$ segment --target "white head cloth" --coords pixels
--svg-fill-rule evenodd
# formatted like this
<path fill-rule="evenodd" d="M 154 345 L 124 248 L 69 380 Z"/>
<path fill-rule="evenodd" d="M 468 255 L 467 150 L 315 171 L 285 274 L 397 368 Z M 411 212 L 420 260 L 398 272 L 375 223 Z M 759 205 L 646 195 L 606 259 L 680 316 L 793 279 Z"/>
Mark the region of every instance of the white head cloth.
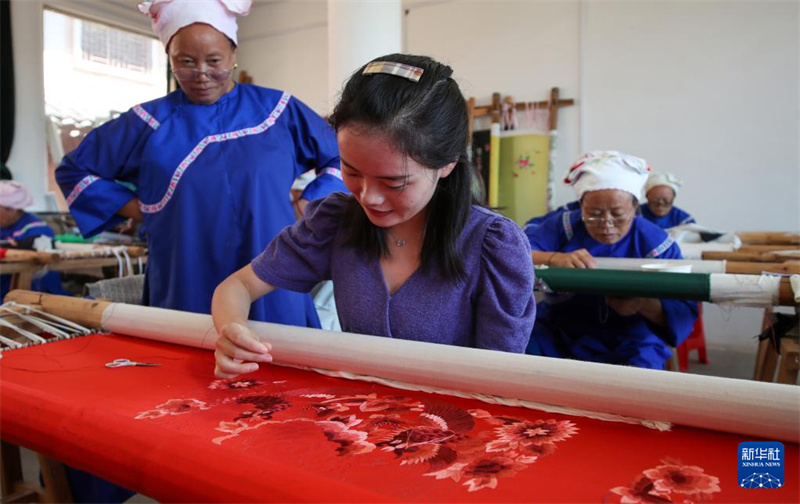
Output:
<path fill-rule="evenodd" d="M 252 0 L 153 0 L 139 4 L 139 11 L 151 17 L 153 29 L 166 48 L 171 39 L 181 28 L 196 23 L 208 24 L 225 35 L 238 45 L 236 15 L 248 15 L 252 4 Z"/>
<path fill-rule="evenodd" d="M 674 175 L 666 173 L 652 173 L 648 179 L 645 188 L 645 194 L 652 188 L 660 185 L 671 187 L 676 196 L 679 189 L 684 183 Z"/>
<path fill-rule="evenodd" d="M 33 202 L 33 198 L 27 189 L 18 182 L 7 180 L 2 180 L 0 183 L 0 206 L 21 210 L 30 206 Z"/>
<path fill-rule="evenodd" d="M 649 172 L 650 168 L 644 159 L 629 155 L 616 151 L 592 151 L 581 156 L 569 170 L 564 180 L 565 184 L 573 186 L 579 200 L 586 192 L 613 189 L 628 192 L 638 199 L 641 199 L 641 193 Z"/>

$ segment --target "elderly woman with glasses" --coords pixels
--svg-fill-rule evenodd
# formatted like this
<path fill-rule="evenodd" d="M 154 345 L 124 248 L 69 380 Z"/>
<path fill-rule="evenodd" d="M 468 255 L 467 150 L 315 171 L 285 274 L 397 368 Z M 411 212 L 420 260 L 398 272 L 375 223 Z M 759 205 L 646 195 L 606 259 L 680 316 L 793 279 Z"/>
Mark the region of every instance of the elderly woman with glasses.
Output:
<path fill-rule="evenodd" d="M 165 47 L 179 89 L 162 98 L 138 105 L 90 133 L 76 150 L 65 157 L 55 175 L 83 235 L 88 238 L 129 218 L 143 221 L 148 233 L 149 258 L 143 302 L 148 305 L 209 314 L 214 288 L 229 275 L 249 263 L 285 227 L 294 223 L 295 217 L 289 194 L 293 181 L 304 172 L 315 168 L 318 176 L 305 189 L 301 197 L 305 202 L 345 189 L 341 179 L 339 155 L 334 132 L 321 117 L 288 93 L 233 81 L 237 55 L 237 15 L 247 15 L 253 0 L 211 0 L 200 3 L 189 0 L 157 0 L 139 5 L 140 10 L 151 17 L 153 27 Z M 251 319 L 303 326 L 320 327 L 311 298 L 306 294 L 281 291 L 252 305 Z"/>
<path fill-rule="evenodd" d="M 595 268 L 594 257 L 613 257 L 682 259 L 680 250 L 665 231 L 641 217 L 638 212 L 638 198 L 647 179 L 649 167 L 643 159 L 613 151 L 595 151 L 584 155 L 571 168 L 564 182 L 575 189 L 580 205 L 579 209 L 552 214 L 540 225 L 527 231 L 534 263 L 567 268 Z M 575 295 L 571 296 L 548 296 L 537 308 L 537 318 L 527 352 L 532 354 L 661 369 L 671 356 L 670 346 L 677 346 L 689 335 L 697 314 L 697 303 L 678 300 L 663 300 L 652 298 L 618 298 L 594 295 Z"/>
<path fill-rule="evenodd" d="M 645 186 L 646 203 L 641 206 L 641 213 L 644 218 L 664 229 L 682 225 L 696 223 L 695 219 L 688 213 L 673 205 L 679 189 L 682 185 L 682 181 L 672 174 L 664 173 L 651 173 Z"/>

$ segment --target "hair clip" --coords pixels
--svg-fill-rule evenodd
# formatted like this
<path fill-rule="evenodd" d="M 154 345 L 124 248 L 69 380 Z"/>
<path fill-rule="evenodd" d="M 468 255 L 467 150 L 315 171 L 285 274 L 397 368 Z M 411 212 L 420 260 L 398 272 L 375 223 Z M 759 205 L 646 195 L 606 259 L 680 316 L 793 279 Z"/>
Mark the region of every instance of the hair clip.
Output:
<path fill-rule="evenodd" d="M 415 82 L 419 81 L 424 70 L 420 68 L 394 62 L 384 61 L 374 61 L 368 64 L 367 64 L 362 73 L 364 75 L 382 73 L 399 76 Z"/>

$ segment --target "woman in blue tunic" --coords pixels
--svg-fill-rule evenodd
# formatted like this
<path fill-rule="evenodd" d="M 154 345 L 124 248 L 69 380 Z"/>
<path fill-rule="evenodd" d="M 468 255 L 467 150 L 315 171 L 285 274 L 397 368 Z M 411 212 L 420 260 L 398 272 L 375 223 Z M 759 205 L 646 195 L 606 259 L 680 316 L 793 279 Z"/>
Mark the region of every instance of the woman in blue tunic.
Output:
<path fill-rule="evenodd" d="M 377 59 L 358 70 L 348 82 L 331 118 L 339 141 L 344 181 L 353 196 L 333 195 L 309 205 L 306 217 L 280 234 L 257 259 L 222 283 L 214 295 L 212 313 L 218 332 L 215 373 L 222 379 L 257 370 L 259 362 L 270 362 L 269 345 L 260 343 L 246 324 L 247 307 L 256 298 L 269 294 L 276 286 L 306 292 L 321 280 L 332 279 L 342 330 L 364 334 L 522 353 L 526 347 L 535 315 L 530 249 L 524 234 L 513 221 L 473 204 L 471 193 L 472 173 L 467 154 L 468 113 L 463 97 L 449 67 L 426 57 L 395 54 Z"/>
<path fill-rule="evenodd" d="M 559 215 L 567 211 L 575 210 L 580 208 L 580 201 L 572 201 L 545 214 L 540 216 L 534 217 L 528 220 L 523 228 L 526 233 L 527 234 L 531 232 L 548 218 L 553 215 L 557 214 Z"/>
<path fill-rule="evenodd" d="M 38 217 L 23 210 L 33 204 L 33 198 L 23 185 L 9 180 L 1 180 L 0 185 L 0 247 L 7 248 L 22 248 L 33 249 L 33 239 L 40 236 L 54 237 L 53 230 L 43 221 Z M 56 272 L 48 272 L 43 275 L 35 277 L 31 284 L 31 289 L 35 291 L 61 295 L 72 295 L 62 287 L 60 275 Z M 10 287 L 12 275 L 0 275 L 0 301 L 4 298 Z"/>
<path fill-rule="evenodd" d="M 662 173 L 654 173 L 649 176 L 645 188 L 647 202 L 641 206 L 641 212 L 643 217 L 661 228 L 666 229 L 682 225 L 696 223 L 695 218 L 673 204 L 682 183 L 675 175 Z"/>
<path fill-rule="evenodd" d="M 301 198 L 309 201 L 343 189 L 334 132 L 323 119 L 289 93 L 234 82 L 232 75 L 236 60 L 236 14 L 247 14 L 252 0 L 204 2 L 202 10 L 191 0 L 154 1 L 140 5 L 141 10 L 152 17 L 154 29 L 163 42 L 180 89 L 160 99 L 139 105 L 91 132 L 75 151 L 66 156 L 55 174 L 83 236 L 90 237 L 129 218 L 143 219 L 148 232 L 148 263 L 143 304 L 192 312 L 209 313 L 214 288 L 226 277 L 253 259 L 280 230 L 295 221 L 289 194 L 294 179 L 312 167 L 319 175 L 305 190 Z M 253 305 L 250 318 L 302 326 L 320 326 L 309 295 L 282 291 Z M 129 182 L 135 191 L 117 181 Z"/>
<path fill-rule="evenodd" d="M 664 231 L 637 214 L 637 199 L 645 182 L 649 168 L 644 160 L 614 151 L 595 151 L 582 156 L 568 173 L 565 183 L 573 186 L 580 202 L 580 209 L 553 215 L 528 234 L 534 263 L 567 268 L 595 268 L 594 257 L 612 257 L 682 259 L 679 248 Z M 532 354 L 661 369 L 671 356 L 670 346 L 676 347 L 690 334 L 697 312 L 697 302 L 649 298 L 617 298 L 593 295 L 549 295 L 538 305 L 538 315 L 527 353 Z"/>

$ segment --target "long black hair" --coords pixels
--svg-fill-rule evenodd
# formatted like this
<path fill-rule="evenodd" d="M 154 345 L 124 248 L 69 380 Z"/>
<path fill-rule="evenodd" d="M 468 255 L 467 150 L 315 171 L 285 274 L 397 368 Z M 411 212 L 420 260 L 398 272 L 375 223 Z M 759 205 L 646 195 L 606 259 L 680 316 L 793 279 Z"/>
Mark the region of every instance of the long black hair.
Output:
<path fill-rule="evenodd" d="M 456 161 L 456 165 L 448 177 L 439 179 L 435 192 L 427 208 L 424 239 L 421 254 L 421 266 L 424 270 L 435 260 L 447 279 L 456 280 L 464 277 L 463 259 L 456 242 L 467 221 L 473 201 L 471 189 L 473 176 L 467 153 L 468 139 L 468 115 L 466 103 L 457 83 L 451 78 L 453 69 L 426 56 L 391 54 L 373 60 L 399 63 L 424 69 L 418 83 L 400 76 L 380 73 L 363 75 L 364 66 L 355 72 L 344 87 L 341 98 L 328 120 L 337 132 L 346 126 L 358 126 L 382 133 L 392 143 L 392 147 L 425 167 L 436 171 Z M 387 257 L 389 253 L 385 230 L 371 223 L 358 202 L 353 198 L 347 207 L 346 216 L 348 223 L 346 245 L 357 247 L 376 257 Z"/>

